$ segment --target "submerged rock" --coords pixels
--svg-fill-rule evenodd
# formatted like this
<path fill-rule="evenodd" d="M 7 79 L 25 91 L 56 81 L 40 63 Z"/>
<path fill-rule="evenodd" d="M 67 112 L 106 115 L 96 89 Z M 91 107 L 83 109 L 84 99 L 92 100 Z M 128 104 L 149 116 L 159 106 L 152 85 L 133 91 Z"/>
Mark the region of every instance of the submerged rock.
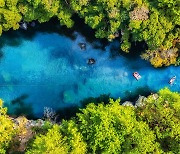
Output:
<path fill-rule="evenodd" d="M 73 90 L 66 90 L 68 91 L 64 91 L 63 96 L 63 101 L 66 103 L 73 103 L 74 101 L 74 99 L 76 96 Z"/>
<path fill-rule="evenodd" d="M 139 95 L 139 97 L 137 101 L 135 103 L 135 107 L 139 107 L 143 106 L 145 101 L 146 101 L 147 98 L 144 96 Z"/>
<path fill-rule="evenodd" d="M 126 106 L 132 106 L 133 108 L 133 103 L 129 101 L 126 101 L 121 105 Z"/>

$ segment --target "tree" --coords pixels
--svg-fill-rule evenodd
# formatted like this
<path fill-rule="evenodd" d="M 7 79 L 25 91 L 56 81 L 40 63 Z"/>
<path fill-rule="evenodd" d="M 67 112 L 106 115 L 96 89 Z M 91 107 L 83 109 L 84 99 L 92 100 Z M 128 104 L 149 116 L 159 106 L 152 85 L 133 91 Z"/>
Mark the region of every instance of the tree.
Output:
<path fill-rule="evenodd" d="M 0 100 L 0 152 L 1 154 L 5 154 L 7 149 L 8 148 L 11 141 L 16 132 L 14 128 L 14 124 L 12 120 L 11 120 L 9 116 L 7 116 L 7 108 L 3 108 L 2 105 L 3 107 L 3 102 L 4 101 Z"/>
<path fill-rule="evenodd" d="M 43 135 L 37 136 L 32 146 L 32 149 L 26 152 L 28 154 L 35 154 L 33 153 L 39 154 L 43 154 L 41 153 L 47 154 L 45 153 L 54 154 L 59 154 L 59 153 L 63 154 L 67 154 L 68 152 L 68 145 L 66 144 L 66 140 L 59 131 L 59 127 L 58 125 L 54 125 L 52 129 L 49 129 L 46 135 Z"/>
<path fill-rule="evenodd" d="M 150 95 L 144 103 L 145 103 L 145 105 L 139 108 L 137 108 L 137 116 L 140 121 L 145 121 L 155 133 L 157 142 L 159 142 L 164 152 L 180 153 L 178 152 L 180 152 L 179 142 L 180 144 L 180 123 L 179 125 L 180 119 L 180 94 L 175 92 L 171 92 L 169 89 L 165 88 L 165 89 L 159 91 L 159 95 L 158 98 L 155 98 L 154 95 Z"/>
<path fill-rule="evenodd" d="M 53 128 L 49 129 L 46 135 L 37 135 L 34 141 L 32 146 L 29 148 L 31 149 L 26 152 L 28 154 L 35 154 L 33 153 L 39 154 L 43 154 L 41 153 L 48 154 L 65 154 L 69 153 L 74 154 L 85 154 L 86 150 L 86 145 L 83 140 L 82 137 L 83 136 L 79 133 L 75 123 L 73 122 L 75 121 L 70 120 L 69 122 L 65 121 L 63 121 L 62 125 L 54 125 Z"/>
<path fill-rule="evenodd" d="M 123 153 L 121 152 L 130 153 L 143 153 L 159 151 L 157 142 L 155 144 L 155 137 L 153 133 L 145 122 L 137 122 L 135 114 L 133 107 L 126 107 L 119 105 L 120 100 L 116 100 L 115 103 L 111 98 L 110 104 L 106 105 L 100 104 L 98 106 L 92 103 L 87 106 L 86 109 L 81 109 L 82 113 L 77 114 L 78 118 L 77 121 L 80 131 L 84 137 L 84 139 L 87 143 L 88 147 L 88 152 L 91 153 Z"/>

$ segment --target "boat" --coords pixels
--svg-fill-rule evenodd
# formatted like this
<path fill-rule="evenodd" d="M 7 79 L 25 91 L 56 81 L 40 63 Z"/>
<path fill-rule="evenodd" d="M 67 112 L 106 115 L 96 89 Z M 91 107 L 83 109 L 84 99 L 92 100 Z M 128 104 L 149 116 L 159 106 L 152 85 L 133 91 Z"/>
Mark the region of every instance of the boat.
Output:
<path fill-rule="evenodd" d="M 87 63 L 90 65 L 95 64 L 96 60 L 95 62 L 95 59 L 91 58 L 87 60 L 89 61 Z"/>
<path fill-rule="evenodd" d="M 136 79 L 137 80 L 141 79 L 141 77 L 139 73 L 138 72 L 134 72 L 133 75 Z"/>
<path fill-rule="evenodd" d="M 176 79 L 176 76 L 174 76 L 169 80 L 169 84 L 172 85 Z"/>
<path fill-rule="evenodd" d="M 79 43 L 78 45 L 80 46 L 81 50 L 86 50 L 86 43 Z"/>

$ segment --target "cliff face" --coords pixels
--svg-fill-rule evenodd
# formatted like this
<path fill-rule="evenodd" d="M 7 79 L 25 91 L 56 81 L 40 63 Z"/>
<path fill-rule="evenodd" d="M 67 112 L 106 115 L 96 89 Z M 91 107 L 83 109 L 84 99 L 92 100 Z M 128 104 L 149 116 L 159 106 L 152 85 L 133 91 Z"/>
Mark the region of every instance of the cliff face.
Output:
<path fill-rule="evenodd" d="M 18 130 L 17 131 L 17 133 L 13 139 L 13 143 L 15 143 L 17 144 L 13 144 L 10 150 L 10 153 L 13 153 L 14 151 L 19 152 L 24 152 L 26 150 L 28 141 L 30 141 L 34 136 L 36 134 L 34 130 L 33 132 L 33 128 L 38 128 L 36 129 L 40 128 L 39 129 L 43 127 L 44 123 L 45 122 L 41 119 L 35 120 L 29 120 L 25 117 L 23 116 L 21 116 L 17 118 L 11 118 L 14 123 L 14 129 Z"/>

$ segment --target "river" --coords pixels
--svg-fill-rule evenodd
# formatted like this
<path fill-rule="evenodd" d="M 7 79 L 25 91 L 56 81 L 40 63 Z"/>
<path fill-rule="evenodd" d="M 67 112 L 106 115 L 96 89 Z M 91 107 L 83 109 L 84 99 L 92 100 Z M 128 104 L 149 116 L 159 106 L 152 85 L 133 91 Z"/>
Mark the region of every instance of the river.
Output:
<path fill-rule="evenodd" d="M 119 42 L 115 41 L 103 47 L 100 41 L 95 41 L 89 42 L 83 35 L 78 32 L 74 31 L 70 37 L 56 32 L 45 32 L 40 31 L 33 34 L 28 33 L 22 35 L 23 31 L 9 32 L 1 37 L 1 41 L 0 76 L 0 96 L 8 107 L 11 114 L 30 114 L 38 117 L 42 116 L 44 107 L 49 107 L 55 110 L 71 107 L 81 106 L 81 101 L 91 97 L 98 97 L 104 94 L 109 95 L 109 97 L 125 99 L 129 97 L 129 99 L 140 94 L 152 92 L 155 92 L 162 88 L 167 87 L 174 91 L 180 92 L 180 67 L 176 67 L 172 66 L 164 68 L 158 69 L 153 68 L 149 63 L 136 56 L 132 57 L 119 53 Z M 176 76 L 177 78 L 175 83 L 171 86 L 167 83 L 172 76 Z M 132 75 L 133 72 L 138 72 L 142 77 L 138 82 Z M 96 62 L 92 65 L 88 65 L 87 62 L 89 58 L 94 58 Z M 81 50 L 78 43 L 86 43 L 86 50 Z"/>

